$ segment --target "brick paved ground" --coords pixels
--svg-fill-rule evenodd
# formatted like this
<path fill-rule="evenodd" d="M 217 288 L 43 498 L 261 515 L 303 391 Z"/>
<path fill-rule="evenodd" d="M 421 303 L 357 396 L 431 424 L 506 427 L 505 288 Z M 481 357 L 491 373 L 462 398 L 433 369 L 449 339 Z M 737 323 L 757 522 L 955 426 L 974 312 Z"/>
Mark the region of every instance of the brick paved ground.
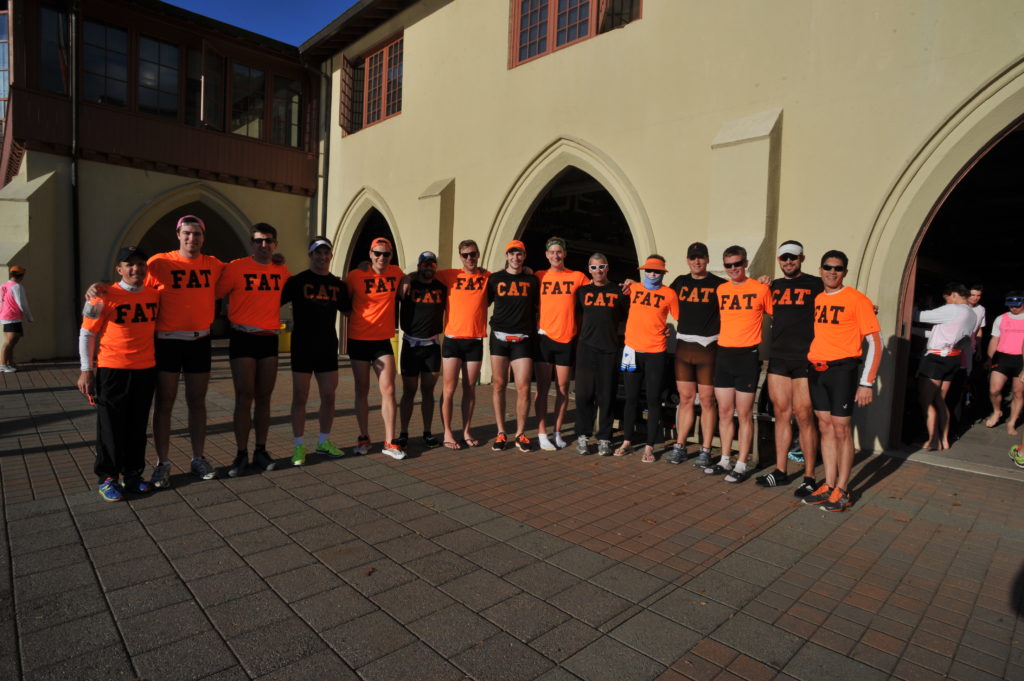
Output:
<path fill-rule="evenodd" d="M 178 469 L 174 488 L 122 504 L 104 504 L 96 495 L 91 471 L 94 413 L 72 386 L 78 368 L 68 362 L 0 376 L 0 479 L 5 517 L 0 532 L 0 679 L 417 679 L 700 679 L 903 680 L 1024 678 L 1024 515 L 1015 512 L 1023 487 L 1020 477 L 991 477 L 884 456 L 864 458 L 855 469 L 855 487 L 863 493 L 852 513 L 830 514 L 796 503 L 789 491 L 729 486 L 690 467 L 557 452 L 493 453 L 486 447 L 460 452 L 435 449 L 399 462 L 379 455 L 335 460 L 312 458 L 308 466 L 205 482 L 188 480 L 184 410 L 175 413 L 173 458 Z M 217 355 L 210 397 L 210 458 L 225 466 L 233 455 L 227 361 Z M 291 444 L 288 422 L 289 372 L 281 371 L 274 407 L 270 449 L 283 459 Z M 356 435 L 344 370 L 336 440 L 351 444 Z M 479 437 L 491 436 L 489 387 L 483 387 Z M 315 433 L 314 397 L 307 431 Z"/>

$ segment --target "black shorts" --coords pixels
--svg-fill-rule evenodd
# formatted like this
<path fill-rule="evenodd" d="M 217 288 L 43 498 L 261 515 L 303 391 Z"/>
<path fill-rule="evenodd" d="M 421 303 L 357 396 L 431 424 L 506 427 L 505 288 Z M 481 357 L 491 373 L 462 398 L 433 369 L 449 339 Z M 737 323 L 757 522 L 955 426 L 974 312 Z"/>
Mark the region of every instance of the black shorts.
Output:
<path fill-rule="evenodd" d="M 187 373 L 211 373 L 211 335 L 206 336 L 193 340 L 169 339 L 155 338 L 155 357 L 157 371 L 178 374 L 182 372 Z"/>
<path fill-rule="evenodd" d="M 444 337 L 440 355 L 444 358 L 454 358 L 459 359 L 465 362 L 482 362 L 483 356 L 483 339 L 479 338 L 456 338 Z"/>
<path fill-rule="evenodd" d="M 491 355 L 506 357 L 511 361 L 532 357 L 532 337 L 527 336 L 525 339 L 519 342 L 511 342 L 497 339 L 492 332 L 490 336 L 489 346 Z"/>
<path fill-rule="evenodd" d="M 400 372 L 403 377 L 415 377 L 422 373 L 439 373 L 441 366 L 441 348 L 438 344 L 414 346 L 410 345 L 407 339 L 403 339 L 403 344 L 400 355 Z"/>
<path fill-rule="evenodd" d="M 942 381 L 950 381 L 954 378 L 961 367 L 962 358 L 960 355 L 943 357 L 935 354 L 926 354 L 922 359 L 919 366 L 917 376 Z"/>
<path fill-rule="evenodd" d="M 394 351 L 391 339 L 379 340 L 359 340 L 350 338 L 348 341 L 348 354 L 351 360 L 358 361 L 372 362 L 381 357 L 388 355 L 394 356 Z"/>
<path fill-rule="evenodd" d="M 23 334 L 23 325 L 21 321 L 8 323 L 3 324 L 3 331 L 6 333 L 14 333 Z"/>
<path fill-rule="evenodd" d="M 326 373 L 338 370 L 338 342 L 336 337 L 327 336 L 323 338 L 301 336 L 293 334 L 291 345 L 291 372 L 296 373 Z"/>
<path fill-rule="evenodd" d="M 786 377 L 791 379 L 808 378 L 810 366 L 806 358 L 793 359 L 789 358 L 770 358 L 768 364 L 767 373 Z"/>
<path fill-rule="evenodd" d="M 997 351 L 992 358 L 991 369 L 1012 378 L 1019 376 L 1024 367 L 1024 356 L 1007 354 Z"/>
<path fill-rule="evenodd" d="M 259 360 L 271 357 L 277 357 L 279 338 L 277 334 L 254 334 L 231 328 L 229 339 L 229 359 L 248 358 Z"/>
<path fill-rule="evenodd" d="M 809 372 L 809 389 L 814 411 L 829 412 L 832 416 L 849 417 L 853 412 L 855 395 L 859 384 L 859 358 L 850 358 L 831 363 L 827 369 L 820 371 L 812 368 Z"/>
<path fill-rule="evenodd" d="M 557 342 L 545 335 L 538 334 L 538 338 L 534 344 L 534 361 L 552 364 L 559 366 L 572 366 L 573 362 L 573 342 L 563 343 Z"/>
<path fill-rule="evenodd" d="M 758 345 L 744 348 L 720 347 L 717 354 L 714 373 L 714 387 L 734 389 L 739 392 L 755 393 L 760 374 L 760 361 L 758 351 Z"/>
<path fill-rule="evenodd" d="M 675 352 L 675 380 L 682 382 L 693 382 L 704 386 L 714 385 L 715 362 L 718 350 L 717 341 L 705 346 L 698 343 L 689 341 L 677 340 Z"/>

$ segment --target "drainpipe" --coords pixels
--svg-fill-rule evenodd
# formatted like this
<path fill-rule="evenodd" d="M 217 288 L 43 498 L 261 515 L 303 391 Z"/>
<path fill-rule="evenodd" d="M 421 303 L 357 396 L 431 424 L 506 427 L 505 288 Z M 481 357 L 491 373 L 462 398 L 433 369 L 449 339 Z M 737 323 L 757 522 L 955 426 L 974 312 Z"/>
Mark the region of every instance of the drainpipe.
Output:
<path fill-rule="evenodd" d="M 322 180 L 318 194 L 314 196 L 313 201 L 319 199 L 320 205 L 318 219 L 315 224 L 311 219 L 310 226 L 312 232 L 309 236 L 311 239 L 319 235 L 327 235 L 326 226 L 326 217 L 328 193 L 327 188 L 327 182 L 330 159 L 330 117 L 332 90 L 332 82 L 330 77 L 322 71 L 322 63 L 320 69 L 315 69 L 308 64 L 304 58 L 300 58 L 303 66 L 312 73 L 317 75 L 322 80 L 320 104 L 320 109 L 324 112 L 322 116 L 317 112 L 319 123 L 318 128 L 323 140 L 323 154 L 319 150 L 319 142 L 317 146 L 317 153 L 321 156 L 318 168 Z"/>
<path fill-rule="evenodd" d="M 69 91 L 71 103 L 71 161 L 70 170 L 71 180 L 72 242 L 73 290 L 74 296 L 72 300 L 73 328 L 77 328 L 80 323 L 80 312 L 82 301 L 80 236 L 79 195 L 78 132 L 79 132 L 78 63 L 77 41 L 80 5 L 77 0 L 73 3 L 70 18 L 69 43 L 70 66 L 69 71 Z"/>

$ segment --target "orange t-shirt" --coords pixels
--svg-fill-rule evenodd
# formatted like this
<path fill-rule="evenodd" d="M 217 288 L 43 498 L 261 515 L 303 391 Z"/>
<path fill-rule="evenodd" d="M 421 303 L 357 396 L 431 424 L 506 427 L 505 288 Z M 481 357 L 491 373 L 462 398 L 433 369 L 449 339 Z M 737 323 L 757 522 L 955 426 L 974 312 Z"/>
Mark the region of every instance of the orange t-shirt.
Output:
<path fill-rule="evenodd" d="M 561 272 L 555 272 L 551 270 L 542 270 L 534 273 L 540 282 L 540 308 L 538 328 L 555 342 L 564 343 L 571 342 L 576 333 L 575 312 L 575 293 L 577 289 L 590 283 L 589 278 L 581 272 L 567 269 Z"/>
<path fill-rule="evenodd" d="M 445 335 L 454 338 L 483 338 L 487 336 L 486 323 L 486 314 L 488 305 L 486 288 L 490 273 L 481 269 L 475 274 L 470 274 L 461 269 L 446 269 L 437 272 L 434 277 L 448 288 L 447 305 L 447 319 L 444 331 Z"/>
<path fill-rule="evenodd" d="M 625 334 L 625 344 L 637 352 L 648 353 L 664 352 L 667 347 L 667 338 L 665 334 L 667 318 L 670 313 L 677 321 L 679 316 L 679 305 L 675 291 L 664 285 L 655 290 L 648 290 L 641 284 L 633 284 L 628 290 L 630 303 Z"/>
<path fill-rule="evenodd" d="M 720 332 L 718 343 L 720 347 L 749 347 L 759 345 L 762 339 L 762 323 L 765 314 L 772 314 L 773 309 L 770 288 L 766 285 L 749 277 L 741 284 L 735 284 L 731 281 L 720 284 L 716 290 L 719 302 L 720 322 Z"/>
<path fill-rule="evenodd" d="M 184 258 L 178 250 L 154 255 L 148 261 L 145 285 L 160 290 L 162 303 L 157 323 L 157 331 L 185 331 L 204 332 L 210 329 L 215 315 L 215 289 L 225 264 L 215 257 L 203 254 L 191 259 Z"/>
<path fill-rule="evenodd" d="M 399 284 L 404 275 L 403 271 L 397 265 L 388 265 L 383 274 L 378 275 L 371 270 L 363 271 L 358 269 L 350 271 L 345 280 L 352 303 L 352 309 L 348 327 L 348 338 L 355 340 L 386 340 L 395 336 L 396 322 L 396 296 Z"/>
<path fill-rule="evenodd" d="M 845 286 L 837 292 L 831 294 L 824 292 L 817 295 L 814 301 L 814 336 L 807 355 L 809 360 L 828 362 L 862 356 L 864 337 L 880 331 L 880 325 L 874 311 L 872 302 L 864 294 L 851 287 Z"/>
<path fill-rule="evenodd" d="M 281 291 L 291 274 L 285 265 L 272 263 L 265 265 L 258 264 L 252 257 L 244 257 L 232 261 L 226 265 L 216 288 L 217 297 L 231 296 L 228 308 L 228 319 L 233 324 L 268 331 L 278 332 L 280 328 L 280 305 Z"/>
<path fill-rule="evenodd" d="M 145 286 L 134 292 L 126 290 L 118 284 L 113 284 L 104 296 L 90 300 L 90 306 L 99 312 L 96 317 L 83 317 L 82 328 L 99 337 L 99 350 L 96 366 L 117 369 L 148 369 L 155 366 L 155 335 L 162 293 Z"/>

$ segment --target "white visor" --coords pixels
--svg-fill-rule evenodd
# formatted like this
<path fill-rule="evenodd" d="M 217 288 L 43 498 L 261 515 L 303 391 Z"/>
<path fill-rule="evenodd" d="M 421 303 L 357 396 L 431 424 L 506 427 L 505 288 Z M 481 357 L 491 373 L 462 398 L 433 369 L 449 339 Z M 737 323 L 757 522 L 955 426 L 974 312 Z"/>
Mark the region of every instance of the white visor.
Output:
<path fill-rule="evenodd" d="M 791 254 L 797 256 L 803 255 L 803 251 L 802 247 L 796 244 L 789 243 L 783 245 L 779 248 L 777 253 L 777 257 L 786 254 Z"/>
<path fill-rule="evenodd" d="M 311 254 L 320 246 L 326 246 L 329 250 L 333 250 L 332 245 L 328 241 L 320 239 L 313 242 L 309 247 L 309 253 Z"/>

